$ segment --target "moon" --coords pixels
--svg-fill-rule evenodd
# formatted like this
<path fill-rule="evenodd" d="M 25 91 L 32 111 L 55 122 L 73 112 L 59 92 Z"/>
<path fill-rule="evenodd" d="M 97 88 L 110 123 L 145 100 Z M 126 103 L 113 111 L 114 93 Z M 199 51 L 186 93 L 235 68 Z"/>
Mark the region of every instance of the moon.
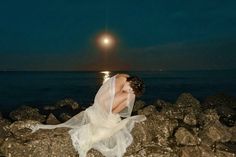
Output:
<path fill-rule="evenodd" d="M 114 36 L 110 35 L 112 34 L 106 33 L 102 33 L 102 34 L 98 36 L 98 46 L 103 49 L 109 49 L 115 46 L 115 40 Z"/>

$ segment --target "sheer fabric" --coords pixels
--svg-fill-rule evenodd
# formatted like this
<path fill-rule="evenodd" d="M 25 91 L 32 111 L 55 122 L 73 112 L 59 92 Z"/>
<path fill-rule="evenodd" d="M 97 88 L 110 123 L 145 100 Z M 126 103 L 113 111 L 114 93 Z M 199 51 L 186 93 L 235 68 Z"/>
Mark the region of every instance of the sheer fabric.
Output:
<path fill-rule="evenodd" d="M 115 87 L 116 75 L 108 80 L 101 86 L 96 95 L 94 100 L 94 104 L 65 122 L 61 124 L 55 125 L 46 125 L 40 124 L 31 127 L 33 133 L 39 129 L 52 129 L 60 127 L 66 127 L 70 128 L 69 133 L 71 137 L 72 143 L 74 147 L 81 157 L 85 157 L 89 149 L 93 148 L 101 152 L 104 156 L 109 157 L 122 157 L 126 151 L 126 148 L 132 143 L 133 139 L 132 135 L 130 133 L 134 126 L 134 122 L 141 122 L 147 119 L 144 115 L 131 116 L 135 98 L 135 94 L 129 94 L 127 101 L 127 107 L 120 112 L 116 114 L 112 113 L 112 106 L 115 94 Z M 125 117 L 125 119 L 121 120 L 121 117 Z"/>

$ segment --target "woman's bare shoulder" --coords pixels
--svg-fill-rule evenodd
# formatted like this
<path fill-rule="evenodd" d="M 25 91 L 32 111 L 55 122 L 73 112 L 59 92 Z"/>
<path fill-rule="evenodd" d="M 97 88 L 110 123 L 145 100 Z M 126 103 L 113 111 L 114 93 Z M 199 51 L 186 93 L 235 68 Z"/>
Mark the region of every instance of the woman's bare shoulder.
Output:
<path fill-rule="evenodd" d="M 118 78 L 123 77 L 127 78 L 128 76 L 129 78 L 129 75 L 124 73 L 118 73 L 116 77 Z"/>

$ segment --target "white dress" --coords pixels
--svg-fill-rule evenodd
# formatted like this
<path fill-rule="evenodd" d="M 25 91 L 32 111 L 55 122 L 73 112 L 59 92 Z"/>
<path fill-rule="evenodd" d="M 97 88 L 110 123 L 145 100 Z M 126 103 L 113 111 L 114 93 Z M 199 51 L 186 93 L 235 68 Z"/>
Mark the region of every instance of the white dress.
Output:
<path fill-rule="evenodd" d="M 115 94 L 115 87 L 116 75 L 115 75 L 103 83 L 96 95 L 94 100 L 94 104 L 65 122 L 61 124 L 55 125 L 46 125 L 40 124 L 31 127 L 33 133 L 34 132 L 39 129 L 52 129 L 60 127 L 66 127 L 70 128 L 69 133 L 71 137 L 72 143 L 75 149 L 79 154 L 80 157 L 86 157 L 87 152 L 92 148 L 93 148 L 101 152 L 104 156 L 109 157 L 122 157 L 126 151 L 126 148 L 133 142 L 133 138 L 130 132 L 133 128 L 135 122 L 141 122 L 147 119 L 144 115 L 131 116 L 135 98 L 135 94 L 129 94 L 127 101 L 127 107 L 120 112 L 116 114 L 112 113 L 112 106 Z M 125 117 L 125 119 L 121 120 L 121 117 Z"/>

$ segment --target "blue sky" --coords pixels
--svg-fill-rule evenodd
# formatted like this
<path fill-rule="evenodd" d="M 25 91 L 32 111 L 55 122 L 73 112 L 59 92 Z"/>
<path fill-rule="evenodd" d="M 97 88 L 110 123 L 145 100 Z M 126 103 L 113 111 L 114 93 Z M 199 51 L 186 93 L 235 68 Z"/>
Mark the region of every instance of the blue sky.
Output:
<path fill-rule="evenodd" d="M 156 0 L 116 0 L 112 1 L 106 0 L 88 0 L 84 1 L 76 0 L 55 0 L 49 1 L 43 0 L 39 1 L 25 0 L 20 1 L 16 0 L 0 1 L 0 70 L 157 70 L 161 69 L 168 70 L 217 69 L 236 69 L 236 1 L 232 0 L 200 0 L 196 1 L 182 0 L 168 0 L 164 1 Z M 105 31 L 105 27 L 107 27 L 107 31 L 114 35 L 118 41 L 115 49 L 110 51 L 105 54 L 97 47 L 94 41 L 98 33 Z"/>

